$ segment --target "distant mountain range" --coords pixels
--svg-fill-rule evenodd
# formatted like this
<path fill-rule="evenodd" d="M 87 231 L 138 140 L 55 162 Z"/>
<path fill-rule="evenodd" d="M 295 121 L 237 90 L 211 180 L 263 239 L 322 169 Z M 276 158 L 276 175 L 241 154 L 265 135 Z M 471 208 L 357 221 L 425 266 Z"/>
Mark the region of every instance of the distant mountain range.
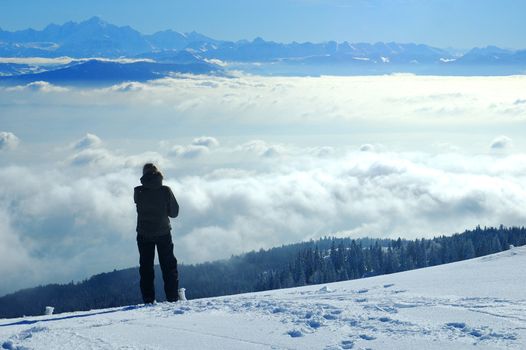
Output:
<path fill-rule="evenodd" d="M 28 80 L 45 77 L 42 71 L 53 69 L 70 69 L 69 73 L 62 71 L 58 75 L 62 77 L 69 74 L 72 79 L 75 73 L 93 67 L 94 63 L 71 70 L 72 65 L 44 67 L 38 64 L 26 65 L 13 63 L 13 58 L 37 57 L 54 58 L 67 56 L 78 59 L 93 58 L 115 59 L 125 57 L 152 61 L 150 65 L 122 67 L 125 63 L 99 64 L 99 68 L 137 72 L 133 74 L 123 74 L 123 79 L 136 76 L 153 78 L 162 76 L 158 71 L 166 72 L 167 66 L 153 68 L 154 63 L 189 65 L 183 71 L 203 74 L 222 70 L 221 66 L 227 65 L 232 68 L 263 74 L 315 75 L 320 74 L 354 75 L 359 74 L 382 74 L 396 72 L 408 72 L 420 74 L 450 74 L 485 75 L 526 74 L 526 50 L 513 51 L 491 46 L 484 48 L 475 48 L 461 55 L 442 49 L 422 44 L 406 43 L 355 43 L 330 41 L 321 43 L 302 42 L 280 43 L 257 38 L 253 40 L 227 41 L 214 39 L 196 32 L 182 33 L 167 29 L 147 36 L 128 26 L 121 27 L 108 23 L 97 17 L 82 22 L 68 22 L 62 25 L 51 24 L 42 30 L 29 29 L 12 32 L 0 30 L 0 57 L 12 58 L 9 64 L 0 60 L 0 76 L 12 76 L 2 81 L 15 81 L 13 77 L 22 74 L 27 75 L 21 80 Z M 147 70 L 139 74 L 135 69 L 139 67 Z M 84 60 L 75 63 L 86 65 Z M 182 65 L 171 68 L 182 69 Z"/>
<path fill-rule="evenodd" d="M 0 84 L 10 85 L 27 84 L 38 81 L 44 81 L 60 85 L 107 85 L 116 84 L 121 82 L 132 81 L 142 82 L 171 76 L 175 73 L 207 74 L 216 71 L 216 66 L 203 62 L 199 62 L 183 64 L 171 63 L 159 63 L 143 61 L 142 62 L 122 63 L 108 61 L 92 60 L 42 72 L 13 75 L 0 76 Z"/>
<path fill-rule="evenodd" d="M 0 57 L 54 57 L 67 56 L 80 58 L 89 57 L 102 57 L 115 58 L 124 56 L 130 57 L 155 50 L 180 50 L 195 42 L 212 43 L 216 41 L 195 32 L 184 34 L 169 30 L 156 33 L 152 35 L 144 35 L 128 26 L 119 27 L 104 21 L 96 16 L 81 23 L 69 22 L 62 25 L 51 24 L 40 31 L 29 29 L 12 32 L 0 30 Z"/>

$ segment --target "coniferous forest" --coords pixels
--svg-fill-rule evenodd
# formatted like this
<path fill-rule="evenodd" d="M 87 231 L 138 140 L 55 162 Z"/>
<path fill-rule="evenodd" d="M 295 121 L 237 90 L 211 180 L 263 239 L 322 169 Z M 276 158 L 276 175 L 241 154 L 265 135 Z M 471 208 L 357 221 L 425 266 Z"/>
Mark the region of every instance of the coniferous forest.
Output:
<path fill-rule="evenodd" d="M 477 228 L 450 236 L 442 236 L 429 239 L 377 239 L 323 238 L 318 240 L 287 245 L 267 250 L 254 251 L 225 260 L 194 265 L 179 265 L 180 286 L 187 289 L 186 295 L 190 299 L 332 282 L 392 273 L 458 261 L 486 255 L 509 249 L 511 245 L 517 246 L 526 245 L 526 227 L 494 227 Z M 96 275 L 84 281 L 60 285 L 53 284 L 19 291 L 0 298 L 0 319 L 28 315 L 40 315 L 46 306 L 55 306 L 55 313 L 121 306 L 141 303 L 138 267 Z M 161 272 L 156 265 L 156 288 L 158 301 L 164 301 Z"/>

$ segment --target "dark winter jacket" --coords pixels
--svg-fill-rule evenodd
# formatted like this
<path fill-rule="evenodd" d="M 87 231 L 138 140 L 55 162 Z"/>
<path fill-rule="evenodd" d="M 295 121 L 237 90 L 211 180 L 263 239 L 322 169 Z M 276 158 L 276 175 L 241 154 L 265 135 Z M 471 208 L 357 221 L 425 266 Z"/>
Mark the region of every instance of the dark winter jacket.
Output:
<path fill-rule="evenodd" d="M 134 188 L 134 199 L 137 209 L 137 233 L 142 236 L 149 237 L 165 235 L 170 233 L 171 227 L 169 217 L 176 218 L 179 211 L 179 206 L 174 195 L 169 187 L 162 185 L 162 175 L 157 172 L 146 173 L 140 180 L 143 185 Z"/>

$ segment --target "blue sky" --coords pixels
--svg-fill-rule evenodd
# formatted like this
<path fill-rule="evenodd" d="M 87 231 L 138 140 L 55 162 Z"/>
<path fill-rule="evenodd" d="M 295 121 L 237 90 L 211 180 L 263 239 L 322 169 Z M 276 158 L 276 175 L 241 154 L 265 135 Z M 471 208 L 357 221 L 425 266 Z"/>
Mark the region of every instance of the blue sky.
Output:
<path fill-rule="evenodd" d="M 392 41 L 424 43 L 442 47 L 470 48 L 476 46 L 496 45 L 509 48 L 526 48 L 526 23 L 523 19 L 526 8 L 526 1 L 520 0 L 310 0 L 182 0 L 177 1 L 169 0 L 117 0 L 113 1 L 93 0 L 88 1 L 52 0 L 48 1 L 32 0 L 0 0 L 0 27 L 5 30 L 24 29 L 30 27 L 40 29 L 51 22 L 60 24 L 69 20 L 80 21 L 96 15 L 112 23 L 131 26 L 144 33 L 150 33 L 168 28 L 180 31 L 197 31 L 217 38 L 235 40 L 260 36 L 268 40 L 285 41 L 321 41 L 330 40 L 358 42 Z"/>

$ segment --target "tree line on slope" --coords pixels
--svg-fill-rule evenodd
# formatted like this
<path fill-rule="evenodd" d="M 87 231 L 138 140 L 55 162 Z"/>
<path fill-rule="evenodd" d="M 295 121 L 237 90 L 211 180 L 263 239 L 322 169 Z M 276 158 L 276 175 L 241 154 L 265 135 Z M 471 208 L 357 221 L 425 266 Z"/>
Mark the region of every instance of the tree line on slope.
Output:
<path fill-rule="evenodd" d="M 501 226 L 497 228 L 477 228 L 473 230 L 451 236 L 444 236 L 427 239 L 405 240 L 406 239 L 389 240 L 386 245 L 377 240 L 371 245 L 364 247 L 360 240 L 353 240 L 348 238 L 331 240 L 331 245 L 328 250 L 320 248 L 316 243 L 300 250 L 289 264 L 280 268 L 266 271 L 257 278 L 256 290 L 266 290 L 333 282 L 392 273 L 427 267 L 469 259 L 495 253 L 509 249 L 510 245 L 520 246 L 526 244 L 526 233 L 525 228 L 512 227 L 508 228 Z"/>
<path fill-rule="evenodd" d="M 267 250 L 254 251 L 225 260 L 194 265 L 179 265 L 180 286 L 185 287 L 189 299 L 257 291 L 347 280 L 403 271 L 468 259 L 507 250 L 512 245 L 518 246 L 526 245 L 526 227 L 509 227 L 495 227 L 476 228 L 453 236 L 442 236 L 429 239 L 406 240 L 376 239 L 366 238 L 358 239 L 325 237 L 318 240 L 287 245 Z M 62 285 L 54 284 L 23 290 L 0 298 L 0 318 L 42 314 L 45 306 L 54 306 L 56 313 L 121 306 L 141 303 L 138 268 L 122 270 L 99 274 L 81 282 Z M 158 301 L 164 300 L 160 268 L 156 266 L 156 288 Z"/>

